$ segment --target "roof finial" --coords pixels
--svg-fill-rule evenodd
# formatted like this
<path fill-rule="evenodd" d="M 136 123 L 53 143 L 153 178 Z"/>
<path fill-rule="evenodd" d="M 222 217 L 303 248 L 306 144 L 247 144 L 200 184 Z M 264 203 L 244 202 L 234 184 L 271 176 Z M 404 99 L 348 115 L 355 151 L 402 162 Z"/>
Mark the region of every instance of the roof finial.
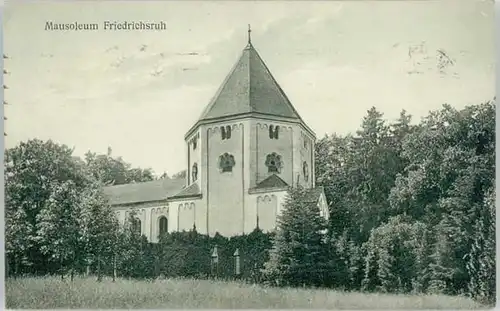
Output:
<path fill-rule="evenodd" d="M 249 23 L 248 25 L 248 43 L 250 46 L 251 42 L 251 27 Z"/>

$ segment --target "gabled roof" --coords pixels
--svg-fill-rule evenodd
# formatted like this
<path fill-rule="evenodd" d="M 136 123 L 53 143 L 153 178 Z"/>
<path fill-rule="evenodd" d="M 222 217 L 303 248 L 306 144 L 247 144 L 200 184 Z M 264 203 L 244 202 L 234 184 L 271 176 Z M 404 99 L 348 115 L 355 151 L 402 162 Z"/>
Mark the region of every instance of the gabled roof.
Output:
<path fill-rule="evenodd" d="M 243 51 L 239 59 L 226 78 L 209 104 L 205 109 L 198 121 L 217 119 L 218 118 L 249 113 L 255 113 L 281 117 L 298 120 L 302 120 L 288 99 L 251 43 L 249 43 Z"/>
<path fill-rule="evenodd" d="M 200 196 L 201 194 L 201 192 L 199 187 L 197 183 L 196 182 L 183 189 L 179 192 L 174 195 L 169 197 L 169 199 L 182 198 Z"/>
<path fill-rule="evenodd" d="M 185 179 L 161 179 L 147 182 L 120 185 L 105 187 L 104 192 L 107 196 L 111 205 L 129 204 L 147 202 L 165 200 L 170 196 L 173 195 L 181 190 L 185 183 Z"/>
<path fill-rule="evenodd" d="M 309 202 L 314 203 L 318 203 L 319 200 L 322 194 L 324 194 L 324 188 L 321 186 L 317 186 L 319 187 L 312 188 L 308 190 L 307 195 Z"/>
<path fill-rule="evenodd" d="M 288 187 L 288 184 L 275 174 L 273 174 L 268 177 L 259 183 L 257 185 L 254 189 L 258 189 L 277 188 L 284 188 Z"/>

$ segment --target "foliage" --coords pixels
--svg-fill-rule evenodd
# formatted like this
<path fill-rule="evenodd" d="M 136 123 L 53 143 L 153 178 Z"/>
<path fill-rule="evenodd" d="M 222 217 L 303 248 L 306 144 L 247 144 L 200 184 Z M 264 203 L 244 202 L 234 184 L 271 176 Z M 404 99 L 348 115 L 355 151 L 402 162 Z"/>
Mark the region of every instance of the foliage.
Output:
<path fill-rule="evenodd" d="M 83 252 L 82 238 L 81 223 L 81 199 L 73 182 L 71 181 L 66 181 L 54 189 L 54 191 L 47 201 L 46 207 L 42 209 L 37 218 L 37 240 L 40 245 L 40 251 L 45 255 L 49 255 L 50 260 L 60 264 L 61 277 L 65 268 L 70 266 L 72 274 L 78 260 L 80 259 Z"/>
<path fill-rule="evenodd" d="M 135 212 L 133 210 L 129 215 L 119 237 L 119 246 L 120 244 L 119 255 L 117 265 L 119 276 L 137 278 L 149 278 L 153 276 L 154 267 L 152 255 L 151 245 L 147 240 L 145 236 L 140 234 L 139 227 L 141 224 Z"/>
<path fill-rule="evenodd" d="M 272 244 L 269 261 L 265 265 L 264 275 L 267 280 L 292 286 L 303 285 L 322 285 L 329 270 L 328 252 L 325 248 L 325 234 L 326 226 L 325 219 L 321 217 L 317 202 L 311 199 L 311 191 L 300 187 L 289 189 L 283 208 L 283 212 L 278 218 L 278 228 Z"/>
<path fill-rule="evenodd" d="M 390 196 L 391 206 L 396 213 L 406 213 L 416 220 L 422 221 L 434 229 L 434 250 L 431 256 L 432 260 L 429 266 L 431 275 L 430 285 L 432 291 L 454 294 L 465 293 L 471 276 L 467 270 L 464 258 L 470 252 L 473 242 L 473 238 L 477 233 L 474 229 L 486 192 L 493 186 L 495 170 L 494 154 L 495 106 L 492 101 L 480 105 L 467 107 L 460 111 L 445 105 L 442 110 L 431 113 L 412 134 L 408 135 L 404 141 L 402 154 L 408 163 L 404 171 L 399 174 Z"/>
<path fill-rule="evenodd" d="M 479 297 L 493 297 L 491 281 L 478 282 L 481 275 L 493 267 L 495 262 L 490 251 L 486 257 L 480 255 L 486 244 L 491 245 L 494 238 L 486 232 L 495 228 L 485 212 L 485 198 L 494 184 L 495 166 L 495 101 L 478 104 L 459 110 L 445 104 L 442 109 L 432 112 L 418 124 L 411 124 L 411 117 L 403 111 L 395 122 L 389 123 L 382 119 L 383 115 L 373 108 L 368 111 L 356 135 L 328 135 L 316 143 L 316 170 L 317 184 L 324 187 L 330 210 L 329 234 L 337 240 L 337 250 L 346 266 L 351 289 L 359 288 L 361 275 L 365 289 L 399 292 L 434 292 L 450 294 L 469 294 Z M 412 269 L 398 269 L 397 256 L 392 254 L 388 245 L 396 246 L 411 255 L 406 265 Z M 413 239 L 411 243 L 402 244 L 393 239 L 399 234 Z M 394 216 L 404 217 L 405 221 L 396 225 Z"/>
<path fill-rule="evenodd" d="M 476 221 L 474 228 L 476 233 L 474 237 L 472 246 L 467 258 L 467 269 L 470 275 L 469 292 L 471 296 L 483 302 L 494 305 L 496 297 L 496 249 L 495 236 L 496 232 L 495 227 L 496 208 L 495 203 L 495 189 L 492 188 L 487 195 L 479 217 Z"/>
<path fill-rule="evenodd" d="M 8 240 L 6 244 L 7 261 L 8 265 L 16 267 L 9 272 L 22 273 L 53 273 L 60 269 L 61 262 L 55 263 L 54 258 L 59 257 L 66 260 L 71 252 L 79 251 L 76 245 L 65 244 L 73 250 L 62 250 L 60 243 L 76 243 L 77 237 L 72 230 L 78 228 L 77 217 L 79 210 L 80 194 L 93 180 L 85 169 L 83 162 L 72 157 L 72 150 L 66 146 L 61 146 L 50 141 L 30 140 L 5 151 L 5 180 L 6 236 Z M 64 230 L 71 236 L 62 236 L 58 229 Z M 69 203 L 65 200 L 75 200 Z M 66 217 L 60 221 L 59 217 Z"/>
<path fill-rule="evenodd" d="M 200 234 L 194 229 L 187 232 L 173 232 L 161 236 L 158 244 L 156 257 L 159 262 L 157 274 L 169 277 L 185 277 L 229 279 L 237 278 L 252 282 L 260 281 L 260 272 L 268 258 L 267 251 L 271 244 L 271 234 L 266 234 L 258 229 L 249 234 L 227 238 L 217 234 L 213 238 Z M 234 253 L 238 249 L 240 260 L 240 275 L 235 274 L 235 258 Z M 217 245 L 218 263 L 213 263 L 211 256 L 215 246 Z"/>
<path fill-rule="evenodd" d="M 289 191 L 276 233 L 264 233 L 258 229 L 249 234 L 229 238 L 218 235 L 211 237 L 199 234 L 196 230 L 164 234 L 158 244 L 151 244 L 134 229 L 137 220 L 132 212 L 124 226 L 119 226 L 101 189 L 105 185 L 154 180 L 153 171 L 133 168 L 119 157 L 111 157 L 111 148 L 106 155 L 87 154 L 84 161 L 73 156 L 71 148 L 48 141 L 30 140 L 5 151 L 6 261 L 9 275 L 42 274 L 70 271 L 81 272 L 87 267 L 101 279 L 104 275 L 118 275 L 130 278 L 182 277 L 239 279 L 276 285 L 303 285 L 337 287 L 345 289 L 405 293 L 442 293 L 452 295 L 467 294 L 479 300 L 494 304 L 496 259 L 495 254 L 495 102 L 491 101 L 459 110 L 446 105 L 415 124 L 404 110 L 394 122 L 385 121 L 382 113 L 373 108 L 368 111 L 356 133 L 346 135 L 332 134 L 317 141 L 315 167 L 316 185 L 324 188 L 330 212 L 328 224 L 324 222 L 307 189 L 295 188 Z M 241 275 L 235 275 L 235 260 L 234 253 L 237 248 L 240 255 Z M 215 265 L 210 256 L 216 246 L 220 260 Z"/>
<path fill-rule="evenodd" d="M 69 271 L 72 279 L 75 273 L 94 272 L 100 281 L 105 276 L 120 276 L 132 278 L 155 278 L 161 275 L 176 276 L 235 278 L 233 253 L 239 248 L 242 268 L 240 278 L 248 280 L 259 280 L 259 270 L 267 259 L 267 250 L 270 244 L 269 235 L 257 230 L 248 235 L 229 239 L 219 236 L 211 238 L 197 233 L 195 227 L 193 231 L 166 234 L 157 246 L 151 243 L 137 231 L 138 219 L 133 211 L 124 225 L 120 226 L 103 192 L 103 186 L 106 181 L 102 174 L 98 174 L 92 161 L 85 162 L 72 155 L 72 150 L 66 146 L 37 140 L 32 140 L 6 151 L 6 247 L 8 275 L 60 273 L 62 278 Z M 220 259 L 218 270 L 213 272 L 210 260 L 210 251 L 217 244 L 219 249 Z"/>
<path fill-rule="evenodd" d="M 98 155 L 95 153 L 89 152 L 85 154 L 85 162 L 96 179 L 107 185 L 111 184 L 116 185 L 140 182 L 151 181 L 155 179 L 153 171 L 150 169 L 132 168 L 130 164 L 125 162 L 121 157 L 112 157 L 112 151 L 109 147 L 107 154 L 102 154 Z"/>
<path fill-rule="evenodd" d="M 23 208 L 18 208 L 17 210 L 11 209 L 6 209 L 5 228 L 6 226 L 5 235 L 5 250 L 7 258 L 6 266 L 7 268 L 7 275 L 16 275 L 20 273 L 19 269 L 23 266 L 29 266 L 31 263 L 28 251 L 33 248 L 33 236 L 31 235 L 34 230 L 31 224 L 26 221 L 27 216 Z M 9 262 L 10 264 L 12 267 L 9 267 Z"/>
<path fill-rule="evenodd" d="M 424 224 L 418 222 L 410 223 L 408 217 L 395 216 L 389 219 L 387 223 L 372 230 L 369 240 L 366 244 L 368 255 L 366 262 L 364 285 L 367 290 L 372 290 L 376 289 L 383 292 L 397 292 L 408 293 L 416 291 L 415 287 L 422 283 L 422 273 L 424 269 L 419 266 L 420 260 L 425 259 L 418 255 L 424 242 L 426 228 Z"/>
<path fill-rule="evenodd" d="M 118 237 L 119 231 L 119 227 L 118 222 L 111 208 L 107 203 L 107 199 L 104 195 L 102 187 L 100 183 L 96 182 L 84 192 L 85 201 L 83 203 L 82 220 L 83 226 L 82 228 L 85 245 L 86 262 L 87 266 L 94 266 L 97 271 L 97 275 L 99 280 L 101 279 L 103 268 L 105 262 L 114 262 L 120 246 Z"/>

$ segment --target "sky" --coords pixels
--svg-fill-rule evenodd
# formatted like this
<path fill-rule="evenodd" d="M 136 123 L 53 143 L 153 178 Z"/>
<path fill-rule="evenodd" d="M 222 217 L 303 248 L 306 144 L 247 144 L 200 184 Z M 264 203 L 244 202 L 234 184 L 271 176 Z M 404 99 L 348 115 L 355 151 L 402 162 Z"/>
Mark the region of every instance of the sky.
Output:
<path fill-rule="evenodd" d="M 52 140 L 75 148 L 75 156 L 89 152 L 105 153 L 109 145 L 115 154 L 136 167 L 151 168 L 158 174 L 165 172 L 171 175 L 186 167 L 184 134 L 196 121 L 238 58 L 247 42 L 247 25 L 251 23 L 253 44 L 303 119 L 320 138 L 329 133 L 345 134 L 357 130 L 366 111 L 375 105 L 390 122 L 404 109 L 413 115 L 416 121 L 446 103 L 458 108 L 492 99 L 495 93 L 494 40 L 494 2 L 489 0 L 475 1 L 440 0 L 436 1 L 282 1 L 270 2 L 232 1 L 82 2 L 7 3 L 4 12 L 4 50 L 8 57 L 3 66 L 10 73 L 3 79 L 8 88 L 4 95 L 9 104 L 5 109 L 6 148 L 12 147 L 29 139 Z M 131 22 L 146 21 L 167 23 L 167 29 L 159 31 L 104 31 L 102 25 L 105 21 Z M 99 23 L 99 31 L 46 31 L 46 21 L 58 23 Z"/>

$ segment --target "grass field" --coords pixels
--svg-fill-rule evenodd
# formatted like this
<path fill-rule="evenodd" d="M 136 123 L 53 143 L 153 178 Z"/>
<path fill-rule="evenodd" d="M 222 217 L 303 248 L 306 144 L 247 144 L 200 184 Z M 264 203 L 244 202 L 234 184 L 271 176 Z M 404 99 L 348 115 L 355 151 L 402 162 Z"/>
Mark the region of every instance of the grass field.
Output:
<path fill-rule="evenodd" d="M 77 278 L 72 282 L 54 277 L 37 278 L 6 279 L 6 307 L 10 309 L 27 309 L 31 308 L 42 309 L 68 308 L 91 309 L 105 308 L 128 309 L 132 308 L 149 309 L 212 308 L 236 309 L 247 308 L 257 309 L 284 308 L 303 309 L 307 308 L 336 309 L 440 309 L 477 309 L 483 307 L 469 299 L 461 297 L 394 295 L 347 293 L 329 290 L 267 288 L 231 282 L 220 282 L 200 280 L 157 280 L 153 282 L 125 280 L 117 280 L 116 284 L 108 280 L 98 283 L 92 278 Z"/>

